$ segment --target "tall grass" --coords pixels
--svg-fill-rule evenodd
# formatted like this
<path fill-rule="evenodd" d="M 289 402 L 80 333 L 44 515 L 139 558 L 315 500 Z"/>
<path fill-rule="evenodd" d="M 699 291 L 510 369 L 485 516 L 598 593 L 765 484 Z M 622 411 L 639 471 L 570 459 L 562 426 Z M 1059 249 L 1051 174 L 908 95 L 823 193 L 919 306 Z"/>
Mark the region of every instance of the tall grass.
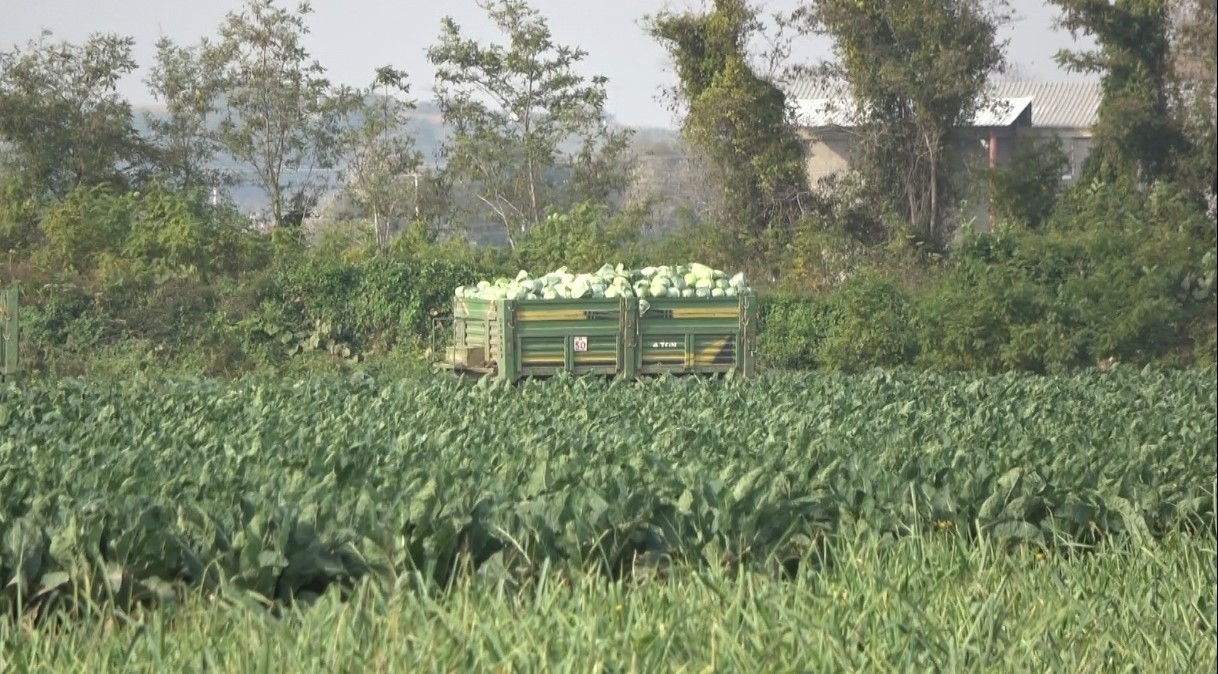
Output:
<path fill-rule="evenodd" d="M 0 672 L 222 672 L 226 673 L 451 672 L 793 672 L 1214 672 L 1216 667 L 1215 624 L 1216 551 L 1214 538 L 1167 537 L 1154 550 L 1123 542 L 1073 559 L 1005 551 L 943 533 L 884 543 L 876 539 L 836 543 L 833 565 L 787 581 L 756 574 L 671 569 L 666 577 L 639 584 L 548 572 L 525 590 L 476 576 L 440 595 L 427 590 L 386 591 L 367 583 L 345 598 L 329 592 L 312 605 L 273 615 L 254 597 L 190 597 L 175 607 L 60 624 L 0 619 Z"/>

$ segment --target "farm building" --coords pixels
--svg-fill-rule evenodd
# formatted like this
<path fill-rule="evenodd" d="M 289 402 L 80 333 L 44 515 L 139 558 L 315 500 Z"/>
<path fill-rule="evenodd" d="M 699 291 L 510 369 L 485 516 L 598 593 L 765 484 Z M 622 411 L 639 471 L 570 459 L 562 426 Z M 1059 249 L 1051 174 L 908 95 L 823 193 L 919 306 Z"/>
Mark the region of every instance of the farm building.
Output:
<path fill-rule="evenodd" d="M 1096 122 L 1101 93 L 1099 82 L 1061 82 L 1001 81 L 991 86 L 992 105 L 978 112 L 968 127 L 959 130 L 958 147 L 976 148 L 976 154 L 969 153 L 983 165 L 1001 165 L 1010 159 L 1020 137 L 1059 138 L 1070 164 L 1062 178 L 1068 182 L 1076 176 L 1090 151 L 1092 130 Z M 810 184 L 815 184 L 849 167 L 853 128 L 850 101 L 841 89 L 828 88 L 815 82 L 804 82 L 794 85 L 788 92 L 796 108 L 802 136 L 808 144 L 807 170 Z M 983 207 L 976 212 L 982 222 L 985 218 Z"/>

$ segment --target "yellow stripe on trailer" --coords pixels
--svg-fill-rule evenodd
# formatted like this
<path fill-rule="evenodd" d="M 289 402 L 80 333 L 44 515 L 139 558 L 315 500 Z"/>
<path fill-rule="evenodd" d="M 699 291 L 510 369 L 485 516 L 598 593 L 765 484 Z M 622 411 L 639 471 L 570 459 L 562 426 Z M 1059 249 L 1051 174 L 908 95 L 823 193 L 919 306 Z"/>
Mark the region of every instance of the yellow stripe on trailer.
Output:
<path fill-rule="evenodd" d="M 690 318 L 738 318 L 741 312 L 735 308 L 724 309 L 722 308 L 715 308 L 701 307 L 699 308 L 675 308 L 671 310 L 673 319 Z"/>
<path fill-rule="evenodd" d="M 526 366 L 555 365 L 561 365 L 565 364 L 565 358 L 562 354 L 557 356 L 551 355 L 528 355 L 522 356 L 521 363 Z"/>
<path fill-rule="evenodd" d="M 693 365 L 697 366 L 704 365 L 716 365 L 719 358 L 728 347 L 729 337 L 725 336 L 716 339 L 707 346 L 704 347 L 695 354 L 693 360 Z"/>
<path fill-rule="evenodd" d="M 587 320 L 587 312 L 583 310 L 559 309 L 522 309 L 517 310 L 516 314 L 518 321 L 522 322 L 537 321 L 552 321 Z"/>
<path fill-rule="evenodd" d="M 612 365 L 617 364 L 617 357 L 616 353 L 602 354 L 586 354 L 580 353 L 573 356 L 573 364 L 577 366 Z M 532 354 L 523 356 L 521 361 L 523 366 L 560 366 L 565 364 L 565 357 L 560 354 Z"/>
<path fill-rule="evenodd" d="M 616 354 L 602 355 L 589 355 L 577 354 L 574 359 L 574 365 L 579 366 L 614 365 L 617 363 L 617 359 Z"/>

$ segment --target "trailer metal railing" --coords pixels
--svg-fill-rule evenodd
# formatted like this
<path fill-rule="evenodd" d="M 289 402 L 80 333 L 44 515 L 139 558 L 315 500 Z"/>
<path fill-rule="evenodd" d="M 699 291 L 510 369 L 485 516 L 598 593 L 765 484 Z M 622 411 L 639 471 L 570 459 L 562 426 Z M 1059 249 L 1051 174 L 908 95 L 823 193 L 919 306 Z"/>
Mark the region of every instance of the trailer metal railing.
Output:
<path fill-rule="evenodd" d="M 19 286 L 13 286 L 6 289 L 0 290 L 0 381 L 4 381 L 17 376 L 20 371 L 19 349 L 20 345 L 19 322 Z"/>

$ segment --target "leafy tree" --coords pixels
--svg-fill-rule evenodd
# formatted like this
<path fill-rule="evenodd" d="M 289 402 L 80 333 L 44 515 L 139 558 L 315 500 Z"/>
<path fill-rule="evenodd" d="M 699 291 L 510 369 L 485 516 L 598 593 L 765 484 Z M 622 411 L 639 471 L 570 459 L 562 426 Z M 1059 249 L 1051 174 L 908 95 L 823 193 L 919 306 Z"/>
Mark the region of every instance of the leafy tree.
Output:
<path fill-rule="evenodd" d="M 103 184 L 124 190 L 145 166 L 146 148 L 134 126 L 131 105 L 116 90 L 117 82 L 137 68 L 131 54 L 133 39 L 111 34 L 94 34 L 81 45 L 48 41 L 52 33 L 45 30 L 39 40 L 29 42 L 25 49 L 0 52 L 0 148 L 10 169 L 20 174 L 26 185 L 59 199 L 77 187 Z"/>
<path fill-rule="evenodd" d="M 665 46 L 675 64 L 679 82 L 675 89 L 676 100 L 688 109 L 682 124 L 682 134 L 693 149 L 705 155 L 715 170 L 723 195 L 715 219 L 729 230 L 722 233 L 738 265 L 759 255 L 770 261 L 778 260 L 791 239 L 792 228 L 803 210 L 801 201 L 808 193 L 803 144 L 797 134 L 783 91 L 772 81 L 758 74 L 750 62 L 748 43 L 762 28 L 755 9 L 745 0 L 714 0 L 711 11 L 681 13 L 663 12 L 649 19 L 649 34 Z M 777 268 L 766 270 L 775 277 Z"/>
<path fill-rule="evenodd" d="M 322 65 L 310 56 L 302 42 L 309 31 L 304 19 L 312 10 L 309 2 L 302 2 L 293 12 L 278 6 L 275 0 L 245 0 L 242 12 L 229 12 L 219 30 L 220 39 L 209 52 L 207 63 L 220 78 L 225 115 L 219 126 L 219 140 L 232 157 L 253 167 L 255 184 L 269 197 L 275 224 L 285 223 L 290 210 L 293 219 L 299 218 L 306 204 L 312 203 L 326 180 L 313 171 L 334 168 L 341 154 L 342 124 L 355 99 L 332 86 Z M 302 173 L 303 177 L 293 180 L 289 175 Z"/>
<path fill-rule="evenodd" d="M 365 209 L 371 218 L 378 250 L 385 250 L 388 246 L 391 224 L 411 209 L 418 213 L 418 182 L 422 159 L 407 129 L 409 111 L 415 108 L 414 102 L 400 100 L 391 94 L 395 90 L 405 94 L 410 92 L 405 73 L 389 67 L 377 68 L 375 79 L 362 98 L 362 122 L 351 129 L 348 143 L 349 151 L 347 166 L 349 187 L 357 203 Z"/>
<path fill-rule="evenodd" d="M 870 367 L 894 368 L 912 363 L 917 356 L 919 348 L 917 337 L 917 316 L 911 298 L 892 280 L 868 273 L 849 279 L 833 297 L 828 312 L 832 318 L 815 352 L 816 361 L 823 368 L 847 371 L 857 371 Z"/>
<path fill-rule="evenodd" d="M 211 165 L 221 148 L 216 134 L 210 125 L 211 117 L 218 113 L 218 99 L 220 83 L 205 57 L 211 45 L 205 40 L 199 45 L 188 47 L 179 46 L 167 37 L 157 41 L 155 62 L 145 82 L 154 98 L 165 106 L 164 114 L 145 114 L 155 150 L 158 167 L 164 179 L 180 188 L 213 187 L 224 181 L 224 177 Z"/>
<path fill-rule="evenodd" d="M 534 227 L 533 235 L 525 239 L 515 251 L 520 268 L 539 274 L 564 266 L 580 270 L 593 270 L 607 263 L 620 263 L 633 266 L 635 260 L 622 258 L 637 241 L 639 231 L 628 222 L 629 213 L 623 213 L 614 218 L 603 204 L 588 202 L 577 205 L 568 212 L 552 213 Z"/>
<path fill-rule="evenodd" d="M 1185 132 L 1193 141 L 1192 159 L 1185 168 L 1185 178 L 1194 188 L 1207 193 L 1212 204 L 1218 188 L 1218 22 L 1215 4 L 1206 0 L 1173 0 L 1171 4 L 1174 41 L 1173 46 L 1173 67 L 1178 91 L 1179 107 Z"/>
<path fill-rule="evenodd" d="M 122 249 L 124 257 L 138 261 L 147 269 L 155 271 L 168 270 L 178 273 L 205 277 L 213 272 L 214 268 L 235 261 L 214 255 L 221 233 L 223 211 L 218 212 L 204 205 L 203 200 L 186 189 L 167 187 L 159 183 L 151 183 L 146 190 L 129 196 L 127 209 L 131 214 L 131 227 Z"/>
<path fill-rule="evenodd" d="M 1217 86 L 1216 79 L 1218 70 L 1218 6 L 1205 0 L 1169 0 L 1169 10 L 1173 27 L 1173 58 L 1175 70 L 1180 78 L 1198 86 L 1199 94 L 1208 95 L 1212 101 Z"/>
<path fill-rule="evenodd" d="M 968 234 L 949 262 L 933 291 L 925 296 L 920 311 L 924 364 L 936 368 L 981 369 L 994 372 L 1016 369 L 1055 373 L 1091 366 L 1110 357 L 1131 365 L 1213 363 L 1215 268 L 1213 226 L 1194 200 L 1167 182 L 1136 193 L 1115 182 L 1069 189 L 1040 231 L 1018 230 Z"/>
<path fill-rule="evenodd" d="M 957 194 L 951 139 L 953 131 L 969 124 L 977 111 L 988 104 L 987 81 L 1005 67 L 1004 45 L 996 35 L 1005 18 L 1006 0 L 879 0 L 865 3 L 852 0 L 822 0 L 802 5 L 790 17 L 803 33 L 832 38 L 834 59 L 809 70 L 826 81 L 831 89 L 848 82 L 850 113 L 858 119 L 851 149 L 851 167 L 859 172 L 884 209 L 911 225 L 915 238 L 941 248 L 950 239 L 944 218 Z"/>
<path fill-rule="evenodd" d="M 555 44 L 546 20 L 523 0 L 480 0 L 478 4 L 506 38 L 507 45 L 483 44 L 465 36 L 452 17 L 443 19 L 439 41 L 428 50 L 428 58 L 436 68 L 435 96 L 446 122 L 452 127 L 452 135 L 443 145 L 442 154 L 453 186 L 470 192 L 480 206 L 477 210 L 503 225 L 513 249 L 532 226 L 542 221 L 548 210 L 589 199 L 603 201 L 627 180 L 623 156 L 629 134 L 609 128 L 604 119 L 606 77 L 585 78 L 575 70 L 587 54 L 583 50 Z M 578 147 L 573 151 L 565 150 L 572 142 Z"/>
<path fill-rule="evenodd" d="M 83 274 L 92 272 L 108 258 L 118 258 L 131 227 L 131 207 L 125 194 L 104 183 L 78 186 L 48 208 L 39 221 L 45 244 L 39 254 L 56 269 Z"/>
<path fill-rule="evenodd" d="M 1054 209 L 1061 186 L 1061 177 L 1069 164 L 1060 139 L 1055 136 L 1046 141 L 1041 139 L 1022 137 L 1018 139 L 1014 154 L 1009 164 L 990 170 L 990 206 L 997 219 L 1018 223 L 1031 228 L 1038 228 L 1047 221 Z"/>
<path fill-rule="evenodd" d="M 37 246 L 41 241 L 38 225 L 39 213 L 39 203 L 32 196 L 33 190 L 24 177 L 17 171 L 10 169 L 0 162 L 0 259 L 10 260 L 14 253 L 24 253 Z"/>
<path fill-rule="evenodd" d="M 1170 18 L 1167 0 L 1051 0 L 1064 11 L 1059 23 L 1073 35 L 1084 34 L 1094 38 L 1099 48 L 1088 51 L 1062 50 L 1057 56 L 1058 62 L 1073 70 L 1102 74 L 1103 99 L 1099 109 L 1093 147 L 1084 170 L 1084 176 L 1106 180 L 1123 178 L 1148 183 L 1174 176 L 1176 158 L 1187 151 L 1188 143 L 1178 120 L 1171 113 L 1172 52 L 1170 40 Z"/>
<path fill-rule="evenodd" d="M 220 270 L 238 268 L 252 254 L 238 250 L 240 219 L 226 209 L 212 209 L 199 195 L 178 187 L 167 186 L 158 181 L 151 181 L 138 190 L 120 192 L 104 184 L 77 188 L 47 208 L 38 222 L 44 244 L 34 254 L 54 270 L 80 274 L 101 272 L 124 284 L 135 283 L 151 274 L 185 276 L 200 280 Z"/>

